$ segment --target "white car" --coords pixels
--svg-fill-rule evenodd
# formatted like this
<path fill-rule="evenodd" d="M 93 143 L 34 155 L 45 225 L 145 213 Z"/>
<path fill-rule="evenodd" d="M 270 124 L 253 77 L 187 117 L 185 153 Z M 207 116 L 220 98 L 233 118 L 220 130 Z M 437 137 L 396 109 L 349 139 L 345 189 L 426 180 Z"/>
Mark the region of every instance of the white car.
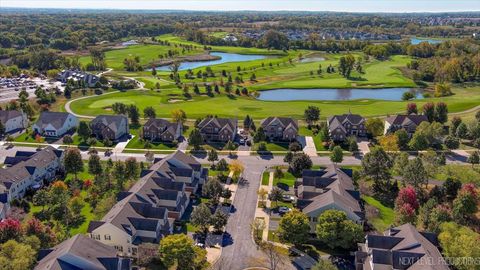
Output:
<path fill-rule="evenodd" d="M 290 195 L 283 195 L 282 197 L 282 201 L 287 202 L 291 202 L 295 201 L 296 198 L 294 196 Z"/>
<path fill-rule="evenodd" d="M 278 210 L 279 213 L 284 214 L 290 212 L 291 210 L 290 208 L 283 206 L 281 207 L 279 207 Z"/>

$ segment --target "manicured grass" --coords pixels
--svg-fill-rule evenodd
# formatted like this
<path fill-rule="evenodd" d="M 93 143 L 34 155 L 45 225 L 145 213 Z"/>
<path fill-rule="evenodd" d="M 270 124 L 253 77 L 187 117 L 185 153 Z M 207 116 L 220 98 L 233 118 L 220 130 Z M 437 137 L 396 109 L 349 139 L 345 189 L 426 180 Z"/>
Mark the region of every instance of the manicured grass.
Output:
<path fill-rule="evenodd" d="M 284 172 L 284 177 L 277 179 L 279 178 L 274 178 L 273 182 L 273 186 L 281 185 L 285 185 L 289 187 L 293 187 L 296 180 L 295 176 L 288 172 Z"/>
<path fill-rule="evenodd" d="M 175 150 L 177 147 L 177 145 L 173 143 L 159 142 L 155 142 L 155 141 L 150 143 L 151 148 L 148 149 L 144 147 L 145 143 L 146 142 L 142 141 L 139 135 L 139 129 L 130 129 L 130 134 L 134 136 L 129 142 L 126 147 L 126 149 L 136 149 L 157 150 Z"/>
<path fill-rule="evenodd" d="M 288 151 L 289 143 L 277 142 L 270 142 L 260 141 L 262 142 L 255 143 L 252 148 L 252 151 L 258 151 L 258 149 L 261 143 L 265 143 L 266 147 L 266 151 Z"/>
<path fill-rule="evenodd" d="M 394 210 L 384 205 L 373 197 L 363 195 L 362 197 L 367 204 L 374 207 L 378 209 L 379 213 L 378 217 L 369 220 L 370 223 L 374 226 L 377 231 L 382 232 L 384 231 L 393 224 L 394 220 Z"/>
<path fill-rule="evenodd" d="M 437 173 L 433 178 L 437 180 L 443 181 L 449 178 L 457 179 L 464 183 L 476 183 L 478 186 L 480 183 L 480 168 L 478 165 L 474 167 L 470 165 L 450 164 L 442 166 L 437 169 Z"/>
<path fill-rule="evenodd" d="M 73 111 L 80 114 L 87 115 L 112 114 L 110 107 L 115 102 L 137 105 L 141 111 L 148 106 L 153 106 L 157 113 L 158 117 L 170 117 L 172 109 L 181 109 L 185 111 L 188 118 L 192 119 L 203 117 L 208 113 L 222 117 L 242 117 L 247 114 L 257 119 L 263 118 L 274 115 L 292 117 L 299 119 L 303 118 L 303 113 L 306 107 L 310 105 L 318 106 L 322 110 L 321 114 L 322 118 L 335 114 L 342 114 L 348 112 L 359 113 L 366 117 L 379 116 L 403 112 L 408 102 L 398 101 L 365 100 L 357 101 L 290 101 L 284 102 L 262 101 L 245 97 L 229 97 L 223 94 L 212 97 L 194 95 L 190 101 L 185 101 L 179 89 L 163 90 L 159 93 L 154 91 L 128 91 L 74 101 L 71 105 Z M 480 104 L 480 86 L 468 88 L 454 88 L 455 95 L 449 97 L 424 99 L 416 101 L 418 108 L 427 102 L 437 102 L 442 101 L 448 104 L 449 112 L 458 112 L 472 108 Z M 178 99 L 181 101 L 173 103 L 167 101 L 171 98 Z"/>
<path fill-rule="evenodd" d="M 309 129 L 305 126 L 300 126 L 299 129 L 299 135 L 310 136 L 311 136 L 313 140 L 317 151 L 323 151 L 327 150 L 323 145 L 321 136 L 319 134 L 315 135 L 313 134 L 312 130 Z"/>
<path fill-rule="evenodd" d="M 276 231 L 272 230 L 269 230 L 268 233 L 268 241 L 279 242 L 280 242 L 280 240 L 278 236 Z"/>
<path fill-rule="evenodd" d="M 267 186 L 269 185 L 269 180 L 270 172 L 266 171 L 262 174 L 262 180 L 261 184 Z"/>

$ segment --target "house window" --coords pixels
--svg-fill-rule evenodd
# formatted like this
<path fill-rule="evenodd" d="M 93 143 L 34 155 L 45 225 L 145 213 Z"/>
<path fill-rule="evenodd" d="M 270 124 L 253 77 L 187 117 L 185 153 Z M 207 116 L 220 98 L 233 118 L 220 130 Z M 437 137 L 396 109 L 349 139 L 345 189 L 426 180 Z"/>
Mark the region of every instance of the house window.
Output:
<path fill-rule="evenodd" d="M 132 250 L 132 255 L 136 255 L 137 253 L 137 248 L 133 247 Z"/>
<path fill-rule="evenodd" d="M 94 234 L 93 237 L 95 240 L 101 240 L 101 238 L 99 234 Z"/>
<path fill-rule="evenodd" d="M 123 252 L 123 246 L 114 246 L 115 249 L 120 252 Z"/>
<path fill-rule="evenodd" d="M 109 235 L 104 235 L 104 239 L 107 240 L 111 240 L 111 236 Z"/>

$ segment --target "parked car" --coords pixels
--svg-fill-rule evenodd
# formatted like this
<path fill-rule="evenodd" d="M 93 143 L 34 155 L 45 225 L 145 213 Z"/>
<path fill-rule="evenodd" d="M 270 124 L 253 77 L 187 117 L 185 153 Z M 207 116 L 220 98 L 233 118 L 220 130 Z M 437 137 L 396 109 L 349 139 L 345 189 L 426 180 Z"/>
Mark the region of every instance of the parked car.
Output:
<path fill-rule="evenodd" d="M 291 210 L 289 207 L 283 206 L 278 208 L 278 212 L 281 214 L 284 214 L 290 212 Z"/>
<path fill-rule="evenodd" d="M 282 196 L 282 201 L 287 202 L 292 202 L 296 200 L 295 196 L 285 194 L 283 195 Z"/>

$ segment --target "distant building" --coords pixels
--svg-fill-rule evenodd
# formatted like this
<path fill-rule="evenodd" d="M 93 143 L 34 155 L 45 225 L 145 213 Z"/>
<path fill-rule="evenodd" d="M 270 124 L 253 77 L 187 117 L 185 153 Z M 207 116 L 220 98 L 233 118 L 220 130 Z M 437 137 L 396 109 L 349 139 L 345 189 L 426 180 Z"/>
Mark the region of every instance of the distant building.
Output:
<path fill-rule="evenodd" d="M 124 46 L 128 46 L 137 45 L 139 44 L 137 40 L 128 40 L 130 41 L 122 42 L 121 45 Z"/>
<path fill-rule="evenodd" d="M 67 83 L 69 80 L 78 81 L 78 82 L 83 81 L 87 87 L 93 87 L 98 82 L 100 78 L 96 75 L 82 71 L 78 70 L 63 70 L 58 74 L 57 79 L 63 83 Z"/>
<path fill-rule="evenodd" d="M 223 39 L 225 41 L 230 42 L 234 42 L 238 41 L 238 39 L 234 34 L 230 33 L 226 35 Z"/>
<path fill-rule="evenodd" d="M 99 115 L 94 119 L 90 122 L 90 126 L 92 133 L 97 139 L 101 140 L 108 139 L 111 141 L 117 141 L 123 137 L 129 134 L 128 118 L 123 115 Z"/>
<path fill-rule="evenodd" d="M 411 136 L 415 132 L 417 127 L 423 122 L 428 122 L 428 118 L 424 115 L 411 114 L 409 115 L 398 115 L 387 117 L 385 120 L 384 130 L 384 134 L 393 133 L 398 130 L 403 129 Z"/>
<path fill-rule="evenodd" d="M 334 141 L 344 141 L 351 136 L 362 137 L 366 136 L 367 132 L 365 125 L 365 118 L 357 114 L 347 113 L 349 114 L 337 115 L 328 118 L 327 123 L 330 136 Z"/>
<path fill-rule="evenodd" d="M 278 141 L 292 141 L 297 139 L 298 133 L 298 125 L 297 121 L 291 118 L 285 117 L 269 117 L 261 121 L 261 126 L 264 130 L 266 137 L 271 140 Z"/>
<path fill-rule="evenodd" d="M 5 133 L 9 133 L 15 131 L 25 129 L 28 125 L 28 118 L 23 112 L 14 110 L 0 110 L 0 121 L 4 127 L 5 129 Z"/>
<path fill-rule="evenodd" d="M 321 214 L 327 210 L 337 210 L 345 212 L 349 219 L 361 225 L 364 220 L 364 214 L 360 202 L 360 193 L 355 190 L 351 177 L 351 170 L 344 170 L 339 168 L 335 165 L 331 165 L 326 168 L 321 170 L 304 170 L 301 181 L 297 185 L 296 191 L 298 199 L 297 205 L 302 212 L 306 214 L 309 218 L 312 232 L 314 233 L 318 219 Z"/>
<path fill-rule="evenodd" d="M 172 123 L 164 119 L 150 119 L 143 125 L 143 136 L 144 138 L 152 141 L 156 141 L 171 142 L 178 139 L 182 136 L 183 126 L 180 122 L 176 123 Z"/>
<path fill-rule="evenodd" d="M 237 133 L 237 119 L 221 118 L 213 117 L 209 117 L 204 119 L 198 124 L 198 128 L 201 134 L 204 141 L 215 141 L 226 142 L 231 141 L 233 142 Z"/>
<path fill-rule="evenodd" d="M 383 235 L 375 235 L 371 234 L 367 235 L 365 243 L 359 244 L 359 250 L 355 254 L 355 260 L 356 270 L 394 269 L 411 270 L 448 270 L 449 268 L 438 248 L 437 236 L 434 233 L 420 232 L 411 224 L 405 224 L 385 231 Z"/>
<path fill-rule="evenodd" d="M 72 114 L 64 112 L 50 112 L 46 111 L 41 113 L 36 123 L 34 123 L 32 127 L 33 131 L 42 136 L 49 137 L 60 137 L 77 127 L 79 123 L 78 118 Z"/>
<path fill-rule="evenodd" d="M 52 248 L 40 250 L 38 256 L 38 262 L 34 269 L 35 270 L 71 270 L 75 269 L 104 270 L 131 270 L 131 260 L 127 258 L 122 258 L 117 256 L 117 252 L 114 248 L 80 234 L 77 234 Z"/>

